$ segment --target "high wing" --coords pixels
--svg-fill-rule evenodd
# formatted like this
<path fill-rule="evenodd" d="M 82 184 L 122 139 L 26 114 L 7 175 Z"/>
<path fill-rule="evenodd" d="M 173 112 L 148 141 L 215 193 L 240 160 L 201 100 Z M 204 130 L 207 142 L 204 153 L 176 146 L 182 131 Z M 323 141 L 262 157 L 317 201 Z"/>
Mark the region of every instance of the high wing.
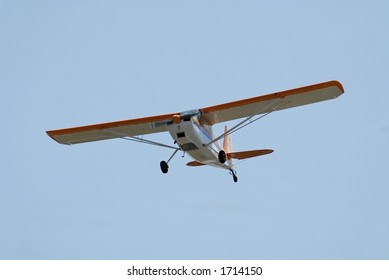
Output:
<path fill-rule="evenodd" d="M 330 81 L 323 83 L 289 90 L 232 102 L 214 106 L 203 108 L 199 110 L 193 110 L 181 113 L 181 116 L 188 113 L 201 112 L 201 116 L 211 125 L 221 122 L 237 119 L 294 107 L 322 101 L 338 97 L 344 92 L 342 85 L 336 81 Z M 106 123 L 84 126 L 55 130 L 47 131 L 47 134 L 53 139 L 59 143 L 69 145 L 88 142 L 118 138 L 142 135 L 167 131 L 169 122 L 173 121 L 180 113 L 168 114 Z"/>
<path fill-rule="evenodd" d="M 77 127 L 57 130 L 47 131 L 47 134 L 53 139 L 59 143 L 69 145 L 88 142 L 133 136 L 142 135 L 153 133 L 163 132 L 168 130 L 167 123 L 171 121 L 174 115 L 179 113 L 171 113 L 173 114 L 168 114 L 135 119 L 113 122 Z"/>
<path fill-rule="evenodd" d="M 322 83 L 303 87 L 269 94 L 241 100 L 204 108 L 201 109 L 203 118 L 211 125 L 218 123 L 232 120 L 271 112 L 309 104 L 327 100 L 335 98 L 341 95 L 344 91 L 343 86 L 337 81 L 331 81 Z"/>

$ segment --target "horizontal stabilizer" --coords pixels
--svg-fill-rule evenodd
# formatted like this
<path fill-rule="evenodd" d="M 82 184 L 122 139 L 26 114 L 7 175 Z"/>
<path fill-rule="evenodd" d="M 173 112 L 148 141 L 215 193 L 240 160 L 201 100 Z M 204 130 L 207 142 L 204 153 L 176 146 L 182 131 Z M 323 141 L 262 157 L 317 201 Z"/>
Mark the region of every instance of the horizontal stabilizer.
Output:
<path fill-rule="evenodd" d="M 190 161 L 192 162 L 188 162 L 187 165 L 188 166 L 201 166 L 206 165 L 197 161 Z"/>
<path fill-rule="evenodd" d="M 232 158 L 240 160 L 264 155 L 269 154 L 273 152 L 273 150 L 269 149 L 264 149 L 260 150 L 255 150 L 239 152 L 232 152 L 227 154 L 227 158 L 230 159 Z"/>

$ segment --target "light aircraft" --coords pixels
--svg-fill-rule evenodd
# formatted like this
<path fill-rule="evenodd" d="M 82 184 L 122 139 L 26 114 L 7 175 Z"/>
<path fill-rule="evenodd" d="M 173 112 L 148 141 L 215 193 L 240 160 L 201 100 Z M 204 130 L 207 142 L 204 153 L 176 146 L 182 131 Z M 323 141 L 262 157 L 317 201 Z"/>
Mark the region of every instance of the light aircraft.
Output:
<path fill-rule="evenodd" d="M 225 169 L 229 171 L 233 179 L 237 183 L 236 160 L 240 160 L 268 154 L 274 151 L 270 149 L 265 149 L 235 152 L 231 148 L 230 135 L 240 129 L 275 111 L 291 108 L 336 98 L 344 93 L 343 85 L 337 81 L 326 82 L 293 89 L 236 101 L 209 107 L 174 113 L 141 118 L 55 130 L 47 131 L 48 135 L 60 144 L 70 145 L 88 142 L 118 138 L 174 149 L 173 153 L 167 161 L 160 161 L 160 167 L 162 172 L 167 174 L 169 167 L 168 163 L 179 150 L 189 154 L 195 160 L 186 164 L 190 166 L 199 166 L 208 165 Z M 145 139 L 144 135 L 168 131 L 177 146 L 168 145 Z M 230 129 L 225 127 L 224 133 L 218 137 L 214 135 L 212 126 L 218 123 L 229 121 L 237 119 L 243 119 Z M 225 139 L 223 143 L 219 143 L 221 139 Z"/>

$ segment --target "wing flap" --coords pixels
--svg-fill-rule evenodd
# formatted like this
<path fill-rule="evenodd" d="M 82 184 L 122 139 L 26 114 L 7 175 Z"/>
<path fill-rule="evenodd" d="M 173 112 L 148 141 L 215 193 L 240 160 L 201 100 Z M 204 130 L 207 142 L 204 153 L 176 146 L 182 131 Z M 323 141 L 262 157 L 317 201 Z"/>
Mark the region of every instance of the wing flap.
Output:
<path fill-rule="evenodd" d="M 263 149 L 259 150 L 255 150 L 239 152 L 235 152 L 227 153 L 227 158 L 230 159 L 232 158 L 240 160 L 250 158 L 264 155 L 272 153 L 274 151 L 271 149 Z"/>
<path fill-rule="evenodd" d="M 210 125 L 221 122 L 267 113 L 273 111 L 281 110 L 304 105 L 323 101 L 335 98 L 341 95 L 344 91 L 343 86 L 337 81 L 331 81 L 322 83 L 298 88 L 269 94 L 255 97 L 222 104 L 201 109 L 204 119 L 207 120 Z"/>
<path fill-rule="evenodd" d="M 120 121 L 84 126 L 55 130 L 47 131 L 47 134 L 53 139 L 59 143 L 69 145 L 104 140 L 125 137 L 149 134 L 167 131 L 167 124 L 172 118 L 174 114 L 170 114 Z"/>

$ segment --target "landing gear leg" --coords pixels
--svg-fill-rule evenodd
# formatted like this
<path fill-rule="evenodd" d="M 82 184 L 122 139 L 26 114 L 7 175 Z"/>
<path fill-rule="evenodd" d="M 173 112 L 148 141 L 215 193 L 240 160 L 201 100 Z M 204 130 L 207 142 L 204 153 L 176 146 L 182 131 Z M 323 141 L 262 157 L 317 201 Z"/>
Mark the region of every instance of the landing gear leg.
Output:
<path fill-rule="evenodd" d="M 167 174 L 165 173 L 169 173 L 168 172 L 169 167 L 168 164 L 170 161 L 174 156 L 174 155 L 181 149 L 177 148 L 170 158 L 169 158 L 167 162 L 166 161 L 162 161 L 160 162 L 160 166 L 162 173 Z"/>

